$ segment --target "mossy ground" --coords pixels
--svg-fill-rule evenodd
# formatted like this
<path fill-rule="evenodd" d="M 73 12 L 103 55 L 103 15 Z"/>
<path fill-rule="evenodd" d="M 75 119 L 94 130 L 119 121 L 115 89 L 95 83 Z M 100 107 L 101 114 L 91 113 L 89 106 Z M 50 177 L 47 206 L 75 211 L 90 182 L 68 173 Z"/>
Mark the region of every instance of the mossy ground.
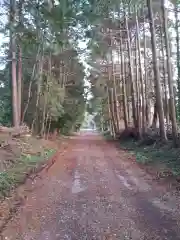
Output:
<path fill-rule="evenodd" d="M 29 154 L 25 155 L 23 154 L 13 166 L 13 167 L 6 170 L 7 171 L 0 172 L 0 198 L 4 197 L 8 195 L 11 189 L 24 182 L 25 179 L 28 175 L 29 174 L 36 171 L 41 164 L 44 164 L 55 151 L 54 149 L 44 149 L 44 150 L 43 154 L 39 155 L 31 155 Z"/>

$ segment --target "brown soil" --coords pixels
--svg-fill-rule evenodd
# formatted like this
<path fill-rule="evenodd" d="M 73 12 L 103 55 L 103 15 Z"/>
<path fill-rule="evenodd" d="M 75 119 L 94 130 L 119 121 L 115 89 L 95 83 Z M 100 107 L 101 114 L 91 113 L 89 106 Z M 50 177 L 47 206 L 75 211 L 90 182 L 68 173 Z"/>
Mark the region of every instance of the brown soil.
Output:
<path fill-rule="evenodd" d="M 55 146 L 55 142 L 53 142 L 41 139 L 38 139 L 34 137 L 30 136 L 23 136 L 16 138 L 7 137 L 7 136 L 0 133 L 0 141 L 2 144 L 0 147 L 0 172 L 2 172 L 12 167 L 19 159 L 22 154 L 27 155 L 27 154 L 34 155 L 39 155 L 43 154 L 45 148 L 51 148 L 51 146 L 55 147 L 56 148 L 58 146 Z"/>
<path fill-rule="evenodd" d="M 17 211 L 19 206 L 23 205 L 27 197 L 27 192 L 32 191 L 34 183 L 38 177 L 40 179 L 39 173 L 43 170 L 49 171 L 47 170 L 54 164 L 58 150 L 61 146 L 61 150 L 63 149 L 65 144 L 65 140 L 59 139 L 53 140 L 55 141 L 33 138 L 35 137 L 23 137 L 12 139 L 8 139 L 8 144 L 4 147 L 0 147 L 1 164 L 2 168 L 0 170 L 2 172 L 9 169 L 13 172 L 13 166 L 17 166 L 19 159 L 20 161 L 20 156 L 24 155 L 28 155 L 33 156 L 33 155 L 44 156 L 44 150 L 51 149 L 57 151 L 52 157 L 48 159 L 43 159 L 45 160 L 33 167 L 28 167 L 28 164 L 26 170 L 25 168 L 24 176 L 19 187 L 11 189 L 9 193 L 7 191 L 8 197 L 4 198 L 0 197 L 0 232 L 3 230 L 7 223 Z M 1 134 L 0 135 L 2 138 Z M 31 185 L 31 190 L 30 188 Z"/>
<path fill-rule="evenodd" d="M 28 181 L 22 188 L 26 193 L 26 197 L 18 211 L 11 221 L 10 220 L 1 234 L 2 239 L 37 240 L 58 240 L 68 239 L 77 240 L 86 239 L 91 240 L 96 239 L 109 240 L 116 239 L 120 240 L 129 239 L 138 240 L 142 239 L 147 240 L 176 240 L 180 239 L 180 196 L 168 185 L 160 184 L 150 175 L 136 164 L 134 157 L 127 152 L 116 148 L 113 143 L 107 142 L 97 135 L 81 133 L 80 135 L 72 137 L 63 151 L 60 150 L 53 165 L 48 169 L 44 169 L 34 181 Z"/>

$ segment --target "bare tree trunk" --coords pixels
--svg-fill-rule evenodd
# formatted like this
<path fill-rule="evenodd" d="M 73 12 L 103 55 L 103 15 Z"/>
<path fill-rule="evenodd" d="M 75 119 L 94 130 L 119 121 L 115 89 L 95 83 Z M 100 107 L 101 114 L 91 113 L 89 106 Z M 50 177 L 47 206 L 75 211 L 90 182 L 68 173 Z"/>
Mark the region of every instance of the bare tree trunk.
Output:
<path fill-rule="evenodd" d="M 19 125 L 21 122 L 22 106 L 22 52 L 21 39 L 22 35 L 21 32 L 19 32 L 18 37 L 18 77 L 17 84 L 18 99 L 18 103 Z M 22 1 L 19 1 L 19 8 L 18 6 L 19 14 L 19 28 L 20 30 L 23 26 L 23 15 L 22 11 L 23 11 L 24 0 L 20 0 Z"/>
<path fill-rule="evenodd" d="M 126 85 L 126 80 L 125 71 L 124 67 L 125 61 L 122 50 L 122 40 L 120 37 L 120 48 L 121 64 L 121 73 L 120 77 L 122 80 L 122 84 L 123 100 L 123 114 L 125 129 L 129 128 L 128 127 L 128 113 L 127 104 L 128 106 L 127 100 Z"/>
<path fill-rule="evenodd" d="M 178 15 L 179 7 L 179 2 L 180 1 L 176 0 L 175 7 L 175 15 L 176 23 L 175 27 L 176 33 L 176 37 L 177 53 L 177 68 L 178 72 L 177 81 L 178 99 L 177 102 L 178 100 L 178 106 L 177 115 L 179 121 L 180 119 L 180 46 L 179 29 L 179 22 L 180 24 L 179 17 L 179 13 Z"/>
<path fill-rule="evenodd" d="M 157 121 L 158 117 L 157 110 L 157 105 L 155 101 L 154 107 L 154 111 L 152 124 L 152 128 L 156 128 L 157 126 Z"/>
<path fill-rule="evenodd" d="M 109 90 L 110 102 L 112 119 L 113 128 L 114 136 L 114 138 L 117 133 L 117 129 L 115 117 L 113 106 L 114 105 L 113 102 L 113 90 L 111 87 Z"/>
<path fill-rule="evenodd" d="M 45 128 L 46 112 L 47 100 L 47 87 L 46 90 L 44 94 L 44 102 L 43 113 L 42 117 L 41 132 L 41 136 L 45 135 L 44 134 Z"/>
<path fill-rule="evenodd" d="M 25 117 L 29 104 L 31 96 L 32 84 L 35 76 L 36 64 L 38 57 L 39 59 L 40 49 L 40 45 L 39 45 L 36 57 L 36 61 L 34 65 L 33 64 L 33 68 L 30 81 L 28 91 L 28 97 L 27 102 L 24 108 L 22 115 L 22 122 L 24 122 Z"/>
<path fill-rule="evenodd" d="M 145 100 L 144 83 L 142 67 L 141 49 L 140 42 L 140 37 L 139 24 L 137 15 L 138 13 L 137 14 L 137 9 L 135 10 L 136 12 L 136 23 L 137 39 L 138 56 L 139 61 L 139 65 L 140 81 L 140 87 L 141 91 L 140 98 L 141 106 L 142 122 L 142 133 L 143 135 L 146 131 L 145 113 Z"/>
<path fill-rule="evenodd" d="M 16 40 L 15 25 L 16 5 L 16 1 L 14 0 L 10 0 L 10 38 L 10 43 L 11 61 L 11 74 L 12 92 L 12 103 L 13 121 L 13 126 L 17 127 L 19 126 L 18 109 L 18 103 L 17 88 L 16 69 Z"/>
<path fill-rule="evenodd" d="M 47 135 L 46 137 L 47 133 L 47 127 L 49 126 L 47 126 L 49 115 L 47 111 L 45 119 L 45 125 L 44 129 L 46 129 L 44 131 L 43 138 L 46 138 L 47 140 Z"/>
<path fill-rule="evenodd" d="M 148 97 L 148 90 L 149 84 L 147 70 L 147 61 L 146 46 L 146 34 L 145 19 L 144 20 L 144 24 L 143 28 L 144 32 L 144 69 L 145 89 L 146 107 L 145 109 L 146 113 L 145 111 L 146 121 L 146 125 L 148 128 L 150 124 L 149 109 L 150 108 L 149 105 L 150 105 Z"/>
<path fill-rule="evenodd" d="M 132 108 L 133 118 L 134 127 L 137 128 L 137 124 L 136 111 L 136 106 L 135 101 L 136 103 L 135 92 L 135 86 L 133 74 L 133 65 L 132 61 L 131 46 L 129 32 L 127 16 L 127 12 L 126 10 L 128 9 L 124 9 L 125 21 L 127 37 L 128 54 L 129 60 L 130 73 L 131 89 L 132 104 Z"/>
<path fill-rule="evenodd" d="M 49 59 L 47 79 L 45 88 L 44 97 L 44 101 L 43 105 L 44 103 L 43 112 L 42 120 L 41 131 L 41 136 L 45 135 L 44 134 L 45 126 L 45 120 L 47 105 L 48 98 L 48 94 L 49 88 L 48 90 L 49 83 L 49 79 L 50 81 L 52 77 L 51 72 L 52 67 L 51 64 L 52 66 L 51 61 L 51 55 L 50 53 Z"/>
<path fill-rule="evenodd" d="M 130 108 L 129 97 L 128 93 L 129 94 L 128 88 L 129 84 L 128 86 L 129 78 L 129 74 L 127 73 L 129 69 L 127 67 L 126 60 L 124 65 L 125 77 L 125 83 L 126 81 L 125 87 L 127 95 L 127 116 L 128 126 L 132 125 L 131 124 L 131 119 Z M 125 61 L 125 57 L 124 55 L 124 59 Z"/>
<path fill-rule="evenodd" d="M 172 117 L 171 122 L 172 120 L 172 133 L 175 146 L 176 144 L 177 146 L 177 129 L 176 114 L 175 103 L 173 87 L 173 81 L 171 65 L 171 55 L 169 41 L 168 31 L 167 18 L 167 10 L 165 7 L 165 0 L 161 0 L 162 7 L 164 31 L 165 45 L 167 62 L 168 80 L 169 89 L 170 99 L 170 105 Z"/>
<path fill-rule="evenodd" d="M 111 120 L 109 122 L 110 126 L 109 124 L 111 136 L 113 136 L 113 130 L 112 121 L 112 117 L 110 105 L 110 99 L 108 87 L 107 88 L 107 93 L 108 107 L 109 120 Z"/>
<path fill-rule="evenodd" d="M 166 64 L 167 66 L 167 61 L 165 61 L 164 45 L 163 32 L 163 27 L 160 27 L 161 47 L 162 56 L 163 60 L 162 58 L 163 64 L 162 62 L 163 66 L 162 65 L 163 69 L 163 79 L 164 93 L 163 102 L 165 115 L 166 119 L 166 122 L 169 126 L 169 118 L 170 114 L 169 107 L 168 93 L 168 86 L 166 70 L 167 69 Z M 161 23 L 163 26 L 163 21 L 161 18 Z"/>
<path fill-rule="evenodd" d="M 119 127 L 120 122 L 119 115 L 118 109 L 119 110 L 117 105 L 118 101 L 117 97 L 116 82 L 116 78 L 115 73 L 116 75 L 114 68 L 114 64 L 112 49 L 111 51 L 111 58 L 112 70 L 113 86 L 113 97 L 114 113 L 116 121 L 117 128 L 117 132 L 119 132 L 120 126 Z M 112 37 L 110 34 L 111 42 L 111 49 L 112 47 Z"/>
<path fill-rule="evenodd" d="M 164 114 L 163 105 L 161 88 L 160 79 L 159 69 L 158 65 L 156 45 L 155 32 L 154 20 L 153 16 L 152 5 L 152 0 L 147 0 L 147 4 L 149 17 L 149 21 L 151 36 L 152 51 L 153 57 L 153 62 L 155 83 L 155 87 L 157 106 L 159 118 L 160 132 L 161 139 L 165 141 L 167 140 L 167 138 L 165 128 L 164 118 Z"/>
<path fill-rule="evenodd" d="M 138 44 L 137 35 L 135 38 L 136 44 L 135 59 L 136 75 L 136 79 L 135 77 L 136 83 L 136 107 L 137 121 L 137 125 L 138 137 L 141 138 L 142 136 L 142 131 L 141 126 L 142 120 L 141 109 L 142 105 L 141 107 L 140 91 L 139 73 L 139 64 L 138 57 L 139 59 L 138 52 Z"/>
<path fill-rule="evenodd" d="M 111 73 L 109 69 L 109 66 L 108 69 L 108 87 L 107 92 L 108 90 L 109 105 L 110 110 L 111 114 L 111 119 L 113 134 L 114 139 L 115 137 L 115 136 L 117 132 L 116 126 L 116 122 L 114 113 L 114 109 L 113 96 L 113 89 L 111 87 Z M 109 62 L 108 63 L 109 65 Z"/>
<path fill-rule="evenodd" d="M 18 82 L 17 80 L 18 88 L 18 111 L 19 117 L 18 115 L 19 123 L 21 123 L 21 111 L 22 95 L 22 50 L 20 44 L 19 46 L 19 51 L 17 52 L 19 52 L 18 56 L 19 54 L 18 59 Z"/>
<path fill-rule="evenodd" d="M 51 126 L 52 121 L 52 117 L 50 115 L 49 117 L 49 122 L 47 134 L 47 139 L 49 139 L 49 134 Z"/>
<path fill-rule="evenodd" d="M 41 91 L 42 78 L 43 66 L 44 57 L 42 55 L 40 62 L 39 61 L 38 77 L 37 82 L 38 80 L 37 87 L 37 95 L 36 99 L 35 112 L 33 120 L 31 127 L 32 132 L 34 132 L 34 126 L 37 120 L 38 112 L 38 108 L 39 102 Z"/>

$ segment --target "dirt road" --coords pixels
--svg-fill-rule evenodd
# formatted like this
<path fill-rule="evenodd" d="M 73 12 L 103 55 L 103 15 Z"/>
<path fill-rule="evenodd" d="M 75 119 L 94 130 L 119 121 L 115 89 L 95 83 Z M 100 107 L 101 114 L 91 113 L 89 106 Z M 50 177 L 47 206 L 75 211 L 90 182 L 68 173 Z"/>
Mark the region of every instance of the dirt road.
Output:
<path fill-rule="evenodd" d="M 91 240 L 95 239 L 106 240 L 114 239 L 123 240 L 127 239 L 138 240 L 160 240 L 175 240 L 180 239 L 180 201 L 177 196 L 173 196 L 165 186 L 161 186 L 144 171 L 138 167 L 130 154 L 122 150 L 118 150 L 113 144 L 107 142 L 95 134 L 82 134 L 71 138 L 67 148 L 64 153 L 60 153 L 56 162 L 47 173 L 42 173 L 40 178 L 36 179 L 33 185 L 33 191 L 27 193 L 27 199 L 15 217 L 8 224 L 3 233 L 2 238 L 8 240 L 13 239 L 34 240 L 77 240 L 86 239 Z"/>

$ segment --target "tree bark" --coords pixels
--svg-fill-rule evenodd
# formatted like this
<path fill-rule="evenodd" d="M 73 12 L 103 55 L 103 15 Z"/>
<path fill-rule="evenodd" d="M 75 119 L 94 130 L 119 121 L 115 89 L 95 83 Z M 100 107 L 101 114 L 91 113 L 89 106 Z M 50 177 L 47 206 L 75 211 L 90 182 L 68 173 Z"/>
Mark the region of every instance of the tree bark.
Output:
<path fill-rule="evenodd" d="M 17 127 L 19 126 L 18 109 L 18 103 L 17 88 L 16 69 L 16 37 L 15 28 L 15 24 L 16 18 L 15 20 L 16 14 L 16 1 L 14 0 L 10 0 L 10 43 L 11 61 L 11 73 L 12 91 L 12 103 L 13 121 L 13 126 Z"/>
<path fill-rule="evenodd" d="M 43 110 L 42 122 L 41 129 L 41 136 L 45 135 L 44 134 L 45 128 L 46 115 L 47 109 L 48 98 L 49 88 L 49 81 L 53 80 L 52 79 L 52 54 L 50 53 L 49 57 L 48 66 L 48 70 L 46 82 L 45 84 L 46 84 L 44 92 L 44 101 L 43 105 L 44 103 Z"/>
<path fill-rule="evenodd" d="M 162 68 L 163 76 L 163 84 L 164 88 L 163 91 L 164 89 L 163 103 L 166 120 L 167 125 L 169 125 L 169 118 L 170 114 L 169 107 L 169 102 L 167 94 L 168 94 L 168 85 L 166 73 L 167 68 L 166 65 L 167 61 L 165 61 L 164 43 L 163 34 L 163 27 L 160 27 L 160 32 L 161 44 L 162 60 L 163 64 L 162 62 L 163 67 L 162 65 L 163 70 Z M 161 23 L 163 26 L 163 21 L 161 18 Z"/>
<path fill-rule="evenodd" d="M 179 20 L 179 16 L 178 12 L 179 8 L 178 9 L 179 5 L 178 0 L 176 0 L 175 7 L 175 17 L 176 21 L 175 25 L 176 37 L 177 53 L 177 68 L 178 72 L 177 81 L 178 99 L 177 102 L 178 100 L 178 106 L 177 115 L 179 121 L 180 119 L 180 46 L 179 29 L 179 25 L 180 21 Z"/>
<path fill-rule="evenodd" d="M 136 79 L 135 77 L 136 83 L 136 106 L 137 122 L 137 128 L 138 136 L 141 140 L 142 134 L 142 128 L 141 130 L 142 123 L 141 125 L 142 121 L 141 108 L 142 108 L 141 103 L 140 94 L 140 90 L 139 73 L 139 64 L 138 57 L 139 59 L 138 52 L 138 44 L 137 35 L 135 38 L 136 45 L 135 56 L 135 61 L 136 75 Z"/>
<path fill-rule="evenodd" d="M 120 77 L 122 80 L 122 84 L 123 100 L 123 114 L 125 129 L 129 128 L 128 127 L 128 111 L 127 107 L 128 105 L 127 100 L 126 85 L 126 80 L 125 71 L 124 67 L 125 61 L 122 50 L 122 40 L 120 37 L 120 48 L 121 64 L 121 72 Z"/>
<path fill-rule="evenodd" d="M 41 92 L 42 79 L 43 65 L 44 60 L 44 56 L 42 55 L 40 60 L 39 63 L 38 71 L 37 88 L 37 93 L 36 100 L 35 111 L 34 116 L 31 127 L 32 132 L 34 132 L 34 127 L 36 127 L 36 134 L 37 132 L 37 127 L 39 123 L 36 123 L 38 116 L 39 113 L 38 112 L 39 101 Z"/>
<path fill-rule="evenodd" d="M 133 67 L 131 51 L 131 46 L 129 32 L 127 16 L 126 10 L 128 10 L 124 8 L 125 22 L 127 37 L 127 41 L 128 53 L 130 73 L 131 89 L 132 105 L 133 121 L 134 127 L 137 128 L 137 123 L 136 110 L 136 106 L 135 101 L 136 103 L 135 92 L 135 86 L 133 74 Z"/>
<path fill-rule="evenodd" d="M 165 46 L 166 52 L 167 66 L 168 78 L 168 82 L 170 98 L 170 105 L 172 117 L 171 122 L 172 120 L 172 132 L 174 144 L 177 145 L 177 129 L 176 114 L 175 103 L 173 85 L 173 81 L 171 65 L 171 54 L 169 42 L 168 28 L 167 21 L 167 10 L 165 7 L 165 0 L 161 0 L 162 9 L 163 19 L 164 36 L 165 40 Z"/>
<path fill-rule="evenodd" d="M 114 68 L 114 63 L 112 49 L 111 51 L 111 60 L 112 70 L 113 86 L 113 99 L 114 111 L 116 122 L 117 128 L 117 132 L 119 132 L 120 128 L 119 123 L 120 125 L 119 110 L 117 105 L 118 101 L 117 95 L 116 84 L 117 86 L 116 82 L 116 78 L 115 73 L 116 75 Z M 112 47 L 112 36 L 110 36 L 111 38 L 111 49 Z"/>
<path fill-rule="evenodd" d="M 22 35 L 20 31 L 18 35 L 18 78 L 17 82 L 18 102 L 18 112 L 19 124 L 21 124 L 22 105 L 22 52 L 21 39 Z M 19 31 L 23 26 L 23 15 L 22 11 L 23 11 L 24 0 L 20 0 L 22 1 L 19 1 Z"/>
<path fill-rule="evenodd" d="M 107 88 L 107 94 L 108 108 L 109 120 L 109 124 L 111 136 L 114 136 L 112 122 L 112 116 L 110 103 L 110 99 L 108 87 Z"/>
<path fill-rule="evenodd" d="M 18 78 L 17 82 L 18 88 L 18 113 L 19 125 L 21 122 L 21 111 L 22 107 L 21 109 L 22 99 L 22 50 L 20 45 L 17 47 L 19 48 L 18 51 L 19 49 L 18 54 Z"/>
<path fill-rule="evenodd" d="M 117 133 L 117 129 L 115 117 L 113 106 L 114 105 L 113 102 L 113 90 L 111 87 L 109 90 L 110 102 L 112 118 L 112 123 L 113 127 L 114 137 L 114 139 Z"/>
<path fill-rule="evenodd" d="M 137 14 L 137 9 L 135 9 L 136 13 L 136 23 L 137 39 L 138 56 L 139 62 L 139 69 L 140 77 L 139 75 L 140 79 L 140 92 L 141 92 L 140 96 L 141 108 L 142 124 L 142 135 L 146 132 L 146 128 L 145 113 L 145 98 L 144 83 L 142 67 L 142 59 L 141 54 L 140 37 L 139 24 L 137 15 L 138 13 Z"/>
<path fill-rule="evenodd" d="M 155 86 L 156 98 L 158 113 L 159 117 L 160 133 L 161 139 L 164 141 L 168 140 L 167 139 L 165 128 L 164 118 L 164 114 L 163 105 L 161 88 L 160 79 L 159 69 L 157 57 L 156 43 L 155 32 L 154 20 L 153 16 L 152 5 L 152 0 L 147 0 L 147 4 L 149 17 L 149 21 L 151 37 L 152 51 L 153 58 L 153 62 Z"/>
<path fill-rule="evenodd" d="M 146 46 L 146 34 L 145 19 L 144 20 L 144 24 L 143 28 L 144 34 L 144 74 L 145 90 L 146 106 L 145 111 L 147 112 L 145 113 L 146 119 L 146 126 L 149 127 L 150 123 L 150 119 L 149 115 L 150 117 L 149 110 L 149 104 L 150 106 L 148 96 L 148 90 L 149 84 L 147 70 L 147 61 Z"/>

